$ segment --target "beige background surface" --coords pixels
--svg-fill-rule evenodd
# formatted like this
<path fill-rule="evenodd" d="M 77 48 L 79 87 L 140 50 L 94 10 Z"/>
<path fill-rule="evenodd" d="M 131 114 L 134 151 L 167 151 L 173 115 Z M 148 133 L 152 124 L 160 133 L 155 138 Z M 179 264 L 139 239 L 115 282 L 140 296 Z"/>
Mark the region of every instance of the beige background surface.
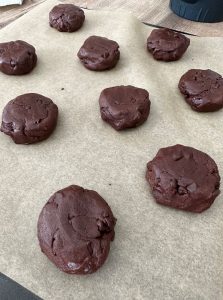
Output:
<path fill-rule="evenodd" d="M 202 214 L 192 214 L 166 208 L 158 205 L 154 202 L 145 179 L 146 163 L 153 158 L 159 148 L 180 143 L 200 149 L 211 155 L 217 162 L 221 176 L 223 172 L 222 127 L 223 111 L 210 114 L 200 114 L 192 111 L 184 101 L 178 91 L 177 86 L 180 76 L 190 68 L 211 68 L 221 73 L 223 69 L 222 54 L 223 38 L 192 38 L 190 47 L 180 62 L 166 63 L 154 61 L 145 48 L 145 41 L 151 29 L 143 25 L 133 17 L 125 13 L 114 13 L 86 11 L 86 22 L 81 30 L 73 34 L 60 33 L 48 26 L 48 13 L 55 2 L 48 2 L 39 6 L 27 15 L 11 24 L 0 32 L 0 40 L 23 39 L 36 47 L 39 60 L 36 69 L 28 76 L 12 77 L 0 74 L 0 112 L 8 101 L 20 94 L 28 92 L 37 92 L 53 99 L 59 108 L 59 122 L 55 132 L 47 141 L 35 145 L 25 146 L 14 144 L 9 137 L 1 134 L 0 143 L 1 186 L 0 209 L 0 271 L 11 277 L 45 299 L 149 299 L 153 300 L 170 299 L 219 300 L 223 298 L 223 209 L 222 194 L 218 197 L 211 208 Z M 107 262 L 97 273 L 85 277 L 71 276 L 62 273 L 41 253 L 36 236 L 36 226 L 39 213 L 52 193 L 71 184 L 77 184 L 89 189 L 94 189 L 106 199 L 117 218 L 116 235 Z M 148 89 L 152 103 L 150 117 L 144 125 L 136 129 L 118 133 L 101 120 L 98 105 L 98 97 L 103 88 L 121 84 L 130 84 Z M 120 43 L 121 58 L 116 68 L 107 72 L 96 73 L 85 69 L 77 59 L 76 54 L 85 39 L 92 34 L 106 36 Z"/>

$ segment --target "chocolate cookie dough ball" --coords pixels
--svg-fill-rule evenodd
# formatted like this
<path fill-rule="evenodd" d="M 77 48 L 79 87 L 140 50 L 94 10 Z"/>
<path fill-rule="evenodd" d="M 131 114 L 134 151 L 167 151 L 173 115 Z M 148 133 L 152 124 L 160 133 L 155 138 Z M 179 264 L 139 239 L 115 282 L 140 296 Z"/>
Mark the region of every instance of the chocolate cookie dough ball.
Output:
<path fill-rule="evenodd" d="M 161 28 L 163 29 L 155 29 L 153 30 L 148 38 L 147 43 L 147 48 L 149 52 L 153 55 L 154 59 L 159 60 L 166 61 L 166 62 L 179 60 L 183 55 L 186 51 L 190 43 L 190 39 L 185 36 L 182 34 L 166 28 Z"/>
<path fill-rule="evenodd" d="M 41 95 L 33 93 L 27 93 L 19 96 L 9 102 L 4 108 L 2 118 L 1 131 L 10 136 L 16 144 L 29 144 L 38 142 L 44 140 L 49 137 L 55 128 L 57 123 L 58 111 L 56 104 L 54 104 L 52 100 Z"/>
<path fill-rule="evenodd" d="M 223 107 L 223 79 L 221 75 L 211 70 L 191 69 L 182 76 L 180 80 L 178 85 L 180 92 L 184 95 L 186 102 L 190 105 L 193 110 L 200 112 L 211 112 L 219 110 Z"/>
<path fill-rule="evenodd" d="M 40 246 L 43 253 L 61 270 L 70 274 L 78 274 L 82 275 L 92 273 L 98 270 L 104 263 L 108 255 L 110 248 L 110 242 L 113 241 L 115 233 L 114 228 L 116 221 L 109 206 L 103 198 L 95 191 L 84 189 L 76 185 L 72 185 L 55 193 L 49 200 L 43 208 L 40 214 L 38 222 L 38 237 Z"/>
<path fill-rule="evenodd" d="M 144 89 L 139 88 L 131 86 L 118 86 L 104 89 L 100 95 L 99 102 L 101 115 L 102 119 L 110 124 L 114 129 L 119 130 L 136 127 L 144 123 L 147 119 L 149 115 L 150 110 L 150 106 L 149 93 Z"/>
<path fill-rule="evenodd" d="M 211 157 L 204 153 L 193 148 L 179 145 L 169 147 L 160 149 L 154 159 L 147 164 L 147 170 L 146 177 L 151 187 L 153 195 L 157 203 L 172 207 L 178 209 L 199 213 L 209 208 L 219 194 L 220 178 L 217 165 Z"/>
<path fill-rule="evenodd" d="M 50 11 L 49 16 L 49 22 L 50 26 L 56 29 L 61 32 L 72 32 L 76 31 L 81 28 L 83 24 L 85 19 L 85 15 L 83 10 L 76 6 L 72 4 L 60 4 L 58 5 L 57 5 Z"/>
<path fill-rule="evenodd" d="M 117 42 L 108 39 L 103 37 L 95 36 L 90 36 L 84 43 L 80 49 L 77 55 L 85 67 L 88 69 L 96 71 L 101 71 L 113 68 L 117 63 L 120 57 L 119 46 Z"/>
<path fill-rule="evenodd" d="M 36 65 L 37 61 L 37 56 L 35 50 L 35 48 L 31 45 L 23 41 L 19 40 L 15 41 L 13 41 L 4 43 L 0 43 L 0 71 L 8 75 L 22 75 L 31 72 Z"/>

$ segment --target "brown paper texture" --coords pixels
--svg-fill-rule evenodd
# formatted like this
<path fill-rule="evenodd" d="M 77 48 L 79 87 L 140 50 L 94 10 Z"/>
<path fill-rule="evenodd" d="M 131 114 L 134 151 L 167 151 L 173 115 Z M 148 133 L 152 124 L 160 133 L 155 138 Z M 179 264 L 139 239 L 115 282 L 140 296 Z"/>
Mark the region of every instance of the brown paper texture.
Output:
<path fill-rule="evenodd" d="M 47 140 L 38 144 L 26 146 L 14 144 L 10 138 L 2 133 L 0 137 L 1 194 L 0 199 L 0 270 L 44 299 L 153 299 L 174 299 L 219 300 L 223 298 L 223 195 L 219 196 L 210 209 L 201 214 L 187 213 L 167 208 L 156 204 L 151 195 L 149 187 L 145 179 L 146 163 L 154 157 L 159 148 L 181 143 L 205 151 L 214 158 L 219 167 L 220 173 L 223 177 L 223 160 L 222 133 L 223 111 L 212 113 L 196 113 L 185 103 L 177 88 L 179 77 L 190 68 L 210 68 L 220 73 L 223 72 L 222 50 L 223 38 L 201 38 L 191 37 L 191 45 L 181 61 L 170 63 L 157 62 L 148 54 L 145 47 L 146 39 L 152 28 L 143 25 L 128 13 L 86 11 L 86 21 L 82 29 L 75 33 L 60 33 L 48 26 L 48 12 L 56 2 L 48 1 L 0 31 L 0 42 L 22 39 L 34 45 L 37 51 L 38 63 L 33 72 L 25 76 L 7 76 L 0 73 L 0 112 L 7 102 L 22 93 L 36 92 L 51 98 L 59 106 L 59 122 L 54 134 Z M 38 216 L 45 203 L 54 192 L 71 184 L 77 184 L 89 189 L 94 189 L 109 203 L 117 219 L 116 234 L 108 259 L 105 264 L 97 273 L 87 276 L 73 276 L 62 273 L 40 252 L 36 233 Z M 129 84 L 147 89 L 150 93 L 151 111 L 148 121 L 137 129 L 117 132 L 100 119 L 98 100 L 101 90 L 108 87 Z M 120 44 L 121 58 L 116 68 L 106 72 L 93 72 L 83 68 L 76 55 L 83 41 L 91 35 L 101 35 L 115 40 Z"/>

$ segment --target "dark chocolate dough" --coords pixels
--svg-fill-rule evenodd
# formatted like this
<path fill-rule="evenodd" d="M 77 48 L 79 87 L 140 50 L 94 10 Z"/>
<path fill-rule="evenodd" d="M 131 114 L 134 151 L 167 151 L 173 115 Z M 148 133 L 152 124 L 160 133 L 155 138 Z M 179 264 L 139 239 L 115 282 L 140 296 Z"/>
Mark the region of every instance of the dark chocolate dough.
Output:
<path fill-rule="evenodd" d="M 90 36 L 84 43 L 77 54 L 79 58 L 86 68 L 92 70 L 96 71 L 100 71 L 113 68 L 117 63 L 120 57 L 119 46 L 117 42 L 108 39 L 103 37 L 95 36 Z"/>
<path fill-rule="evenodd" d="M 211 157 L 204 153 L 193 148 L 179 145 L 169 147 L 160 149 L 154 159 L 147 164 L 147 170 L 146 177 L 151 187 L 153 195 L 157 203 L 183 210 L 199 213 L 209 208 L 220 193 L 220 178 L 217 165 Z"/>
<path fill-rule="evenodd" d="M 121 129 L 136 127 L 142 124 L 147 120 L 150 110 L 150 106 L 149 93 L 144 89 L 139 88 L 131 86 L 117 86 L 115 87 L 107 88 L 103 90 L 100 96 L 99 101 L 101 116 L 104 121 L 108 122 L 111 126 L 117 130 L 123 130 Z"/>
<path fill-rule="evenodd" d="M 49 14 L 49 22 L 50 26 L 62 32 L 72 32 L 76 31 L 81 28 L 83 24 L 85 19 L 85 15 L 83 10 L 76 6 L 72 4 L 60 4 L 53 7 Z"/>
<path fill-rule="evenodd" d="M 108 255 L 110 247 L 110 242 L 113 241 L 115 233 L 114 228 L 116 221 L 109 206 L 103 198 L 95 191 L 84 189 L 76 185 L 72 185 L 55 193 L 49 200 L 43 208 L 40 214 L 38 222 L 38 237 L 40 245 L 42 251 L 58 268 L 67 273 L 83 275 L 93 273 L 103 265 Z"/>
<path fill-rule="evenodd" d="M 221 75 L 211 70 L 207 70 L 191 69 L 182 76 L 179 82 L 179 88 L 180 92 L 184 95 L 186 102 L 190 105 L 192 109 L 201 112 L 211 112 L 219 110 L 223 107 L 223 79 Z"/>
<path fill-rule="evenodd" d="M 41 141 L 48 138 L 53 131 L 57 124 L 58 110 L 57 106 L 53 102 L 52 100 L 41 95 L 33 93 L 27 93 L 19 96 L 9 102 L 4 108 L 2 118 L 1 131 L 8 135 L 13 139 L 15 143 L 20 144 L 29 144 Z"/>
<path fill-rule="evenodd" d="M 153 55 L 154 59 L 168 62 L 169 61 L 174 61 L 179 60 L 186 51 L 190 43 L 190 39 L 185 36 L 182 34 L 166 28 L 162 28 L 160 29 L 155 29 L 153 30 L 148 38 L 147 43 L 147 48 L 149 52 Z"/>
<path fill-rule="evenodd" d="M 37 60 L 37 56 L 35 52 L 35 48 L 31 45 L 23 41 L 19 40 L 15 41 L 13 41 L 4 43 L 0 43 L 0 71 L 8 75 L 22 75 L 30 72 L 36 66 Z"/>

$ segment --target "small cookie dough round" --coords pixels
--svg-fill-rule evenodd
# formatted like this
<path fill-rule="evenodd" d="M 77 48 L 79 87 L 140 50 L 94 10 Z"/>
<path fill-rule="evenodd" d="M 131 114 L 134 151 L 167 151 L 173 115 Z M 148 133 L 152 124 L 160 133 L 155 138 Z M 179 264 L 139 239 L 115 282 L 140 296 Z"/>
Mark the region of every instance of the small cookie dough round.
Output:
<path fill-rule="evenodd" d="M 104 263 L 108 255 L 110 248 L 110 242 L 113 241 L 115 233 L 114 228 L 116 221 L 110 208 L 104 199 L 96 192 L 92 190 L 88 190 L 76 185 L 72 185 L 55 193 L 49 200 L 43 208 L 40 214 L 38 222 L 38 237 L 40 246 L 43 253 L 61 270 L 67 273 L 83 275 L 92 273 L 98 270 Z"/>
<path fill-rule="evenodd" d="M 101 71 L 113 68 L 117 63 L 120 57 L 119 46 L 117 42 L 108 39 L 103 37 L 95 36 L 90 36 L 88 39 L 87 38 L 77 54 L 80 60 L 86 68 L 92 70 L 97 71 Z"/>
<path fill-rule="evenodd" d="M 29 93 L 27 94 L 23 94 L 8 102 L 3 111 L 2 118 L 1 131 L 6 134 L 10 136 L 16 144 L 30 144 L 38 142 L 47 139 L 51 134 L 55 128 L 57 123 L 58 113 L 58 109 L 51 99 L 45 97 L 41 95 L 34 93 Z"/>
<path fill-rule="evenodd" d="M 184 95 L 186 102 L 190 105 L 193 110 L 200 112 L 211 112 L 219 110 L 223 107 L 223 79 L 221 75 L 211 70 L 191 69 L 182 76 L 180 80 L 178 85 L 180 92 Z"/>
<path fill-rule="evenodd" d="M 149 52 L 153 55 L 154 59 L 159 60 L 166 61 L 166 62 L 179 60 L 183 55 L 186 51 L 190 43 L 190 39 L 185 36 L 182 34 L 166 28 L 162 28 L 160 29 L 154 29 L 151 33 L 147 40 L 147 48 Z"/>
<path fill-rule="evenodd" d="M 132 86 L 114 86 L 116 87 L 107 88 L 102 91 L 99 100 L 100 110 L 102 119 L 110 124 L 114 129 L 119 130 L 136 127 L 144 123 L 147 119 L 149 115 L 150 110 L 150 106 L 149 93 L 144 89 L 139 88 Z"/>
<path fill-rule="evenodd" d="M 83 24 L 85 19 L 85 15 L 83 10 L 76 6 L 72 4 L 60 4 L 53 7 L 49 14 L 49 22 L 50 26 L 56 29 L 61 32 L 72 32 L 76 31 L 81 28 Z"/>
<path fill-rule="evenodd" d="M 146 177 L 151 187 L 153 195 L 157 203 L 179 209 L 199 213 L 209 208 L 219 194 L 220 178 L 217 165 L 211 157 L 205 153 L 190 147 L 188 147 L 181 145 L 177 145 L 160 149 L 154 159 L 147 164 L 147 170 Z"/>
<path fill-rule="evenodd" d="M 21 40 L 16 40 L 18 41 L 12 41 L 4 43 L 0 43 L 0 71 L 8 75 L 22 75 L 31 72 L 36 65 L 37 61 L 37 56 L 35 50 L 35 48 L 31 45 Z"/>

